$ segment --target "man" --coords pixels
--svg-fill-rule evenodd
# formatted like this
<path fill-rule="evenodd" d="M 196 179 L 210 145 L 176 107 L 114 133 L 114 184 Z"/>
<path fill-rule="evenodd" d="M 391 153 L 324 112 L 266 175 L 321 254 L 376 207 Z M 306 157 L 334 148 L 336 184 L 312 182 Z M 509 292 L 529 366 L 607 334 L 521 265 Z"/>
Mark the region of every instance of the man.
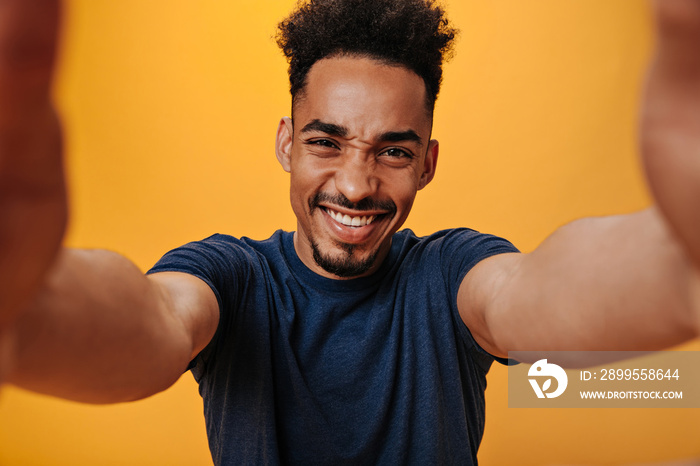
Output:
<path fill-rule="evenodd" d="M 291 175 L 292 205 L 298 220 L 297 234 L 278 233 L 264 243 L 219 236 L 168 253 L 146 279 L 122 257 L 111 253 L 66 251 L 29 309 L 8 303 L 6 316 L 21 314 L 16 324 L 6 326 L 6 343 L 15 366 L 7 380 L 25 387 L 83 401 L 101 402 L 134 399 L 159 391 L 174 381 L 191 361 L 204 393 L 212 451 L 217 462 L 398 462 L 433 463 L 474 461 L 483 426 L 483 379 L 493 358 L 515 349 L 649 349 L 667 346 L 694 336 L 691 286 L 697 286 L 697 275 L 687 258 L 695 255 L 694 180 L 677 183 L 678 175 L 697 176 L 688 162 L 649 171 L 661 205 L 681 240 L 673 239 L 663 218 L 654 211 L 618 218 L 578 222 L 560 230 L 531 255 L 519 255 L 506 241 L 465 230 L 441 232 L 422 240 L 399 230 L 418 190 L 431 181 L 437 162 L 437 142 L 430 139 L 432 104 L 437 92 L 434 68 L 415 61 L 416 47 L 377 49 L 407 32 L 422 48 L 438 35 L 437 50 L 450 41 L 439 10 L 420 2 L 351 4 L 327 2 L 303 9 L 283 25 L 282 43 L 292 62 L 293 118 L 281 120 L 277 141 L 278 160 Z M 697 3 L 673 3 L 662 10 L 661 25 L 675 24 L 651 86 L 647 154 L 651 168 L 659 157 L 683 157 L 692 146 L 693 100 L 695 77 L 692 53 L 683 53 L 698 33 L 686 21 L 697 17 Z M 21 303 L 35 287 L 41 272 L 32 272 L 7 293 Z M 49 108 L 30 88 L 26 95 L 40 103 L 24 124 L 31 127 Z M 50 255 L 24 251 L 39 271 Z M 51 251 L 51 230 L 39 241 Z M 418 34 L 406 24 L 426 26 L 425 36 Z M 51 158 L 52 151 L 32 147 L 33 153 Z M 298 53 L 305 46 L 312 59 Z M 77 355 L 85 364 L 73 367 Z"/>

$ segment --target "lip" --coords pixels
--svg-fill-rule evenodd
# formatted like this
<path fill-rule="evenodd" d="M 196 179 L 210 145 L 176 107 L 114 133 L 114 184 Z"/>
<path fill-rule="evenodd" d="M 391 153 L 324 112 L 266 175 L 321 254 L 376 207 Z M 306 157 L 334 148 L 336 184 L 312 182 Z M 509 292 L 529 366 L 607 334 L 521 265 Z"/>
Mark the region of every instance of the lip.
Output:
<path fill-rule="evenodd" d="M 318 206 L 324 210 L 331 210 L 351 217 L 362 216 L 378 216 L 389 213 L 385 210 L 366 210 L 358 211 L 345 208 L 334 205 L 322 203 Z"/>
<path fill-rule="evenodd" d="M 383 216 L 387 212 L 373 212 L 365 211 L 358 213 L 334 207 L 320 206 L 320 210 L 326 223 L 334 235 L 340 242 L 348 244 L 360 244 L 367 241 L 372 235 L 383 220 Z M 356 216 L 377 216 L 372 223 L 362 226 L 348 226 L 338 222 L 329 214 L 328 209 L 345 215 Z"/>

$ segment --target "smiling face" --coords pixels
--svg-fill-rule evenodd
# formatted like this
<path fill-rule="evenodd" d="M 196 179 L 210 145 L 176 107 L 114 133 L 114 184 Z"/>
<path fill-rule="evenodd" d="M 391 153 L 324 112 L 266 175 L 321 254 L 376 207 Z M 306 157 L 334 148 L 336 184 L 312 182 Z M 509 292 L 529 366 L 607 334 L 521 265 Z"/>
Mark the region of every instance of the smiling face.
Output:
<path fill-rule="evenodd" d="M 430 140 L 431 118 L 426 108 L 425 85 L 419 76 L 404 67 L 388 65 L 368 57 L 330 57 L 316 62 L 309 72 L 304 93 L 294 104 L 294 123 L 288 117 L 281 120 L 277 135 L 277 156 L 284 169 L 291 174 L 291 204 L 297 218 L 295 249 L 300 258 L 308 267 L 321 275 L 332 278 L 347 278 L 368 275 L 376 270 L 388 252 L 392 236 L 406 220 L 418 190 L 423 188 L 433 178 L 438 152 L 438 141 Z"/>

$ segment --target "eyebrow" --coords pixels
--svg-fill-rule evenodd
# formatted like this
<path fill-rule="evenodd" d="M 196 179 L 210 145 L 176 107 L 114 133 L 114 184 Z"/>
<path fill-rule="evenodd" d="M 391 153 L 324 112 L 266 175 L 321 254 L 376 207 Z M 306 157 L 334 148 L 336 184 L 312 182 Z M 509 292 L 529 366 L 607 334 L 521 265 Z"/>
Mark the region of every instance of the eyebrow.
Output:
<path fill-rule="evenodd" d="M 330 123 L 323 122 L 318 119 L 314 119 L 302 128 L 301 131 L 302 135 L 304 133 L 316 131 L 325 133 L 329 135 L 343 137 L 348 134 L 348 130 L 346 127 Z"/>
<path fill-rule="evenodd" d="M 349 132 L 347 128 L 343 126 L 331 123 L 324 122 L 318 119 L 314 119 L 301 129 L 301 134 L 316 131 L 333 136 L 345 137 Z M 405 131 L 389 131 L 381 134 L 379 137 L 379 142 L 396 142 L 411 141 L 416 143 L 422 147 L 423 144 L 421 137 L 413 130 L 410 129 Z"/>
<path fill-rule="evenodd" d="M 379 140 L 382 142 L 396 142 L 411 141 L 416 143 L 421 146 L 423 145 L 422 140 L 416 132 L 410 129 L 405 131 L 394 131 L 386 132 L 380 135 Z"/>

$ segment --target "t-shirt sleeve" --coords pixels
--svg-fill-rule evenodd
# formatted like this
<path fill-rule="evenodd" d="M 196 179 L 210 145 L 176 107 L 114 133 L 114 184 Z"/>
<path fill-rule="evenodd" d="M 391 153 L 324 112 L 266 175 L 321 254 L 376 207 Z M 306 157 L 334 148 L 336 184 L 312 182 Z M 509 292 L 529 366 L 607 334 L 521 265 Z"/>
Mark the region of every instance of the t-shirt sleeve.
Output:
<path fill-rule="evenodd" d="M 239 245 L 239 240 L 229 236 L 217 234 L 203 240 L 189 243 L 166 253 L 146 274 L 152 274 L 162 272 L 178 272 L 187 273 L 197 277 L 205 282 L 213 291 L 218 302 L 220 315 L 218 329 L 225 328 L 229 320 L 233 319 L 232 313 L 236 311 L 250 270 L 251 254 Z M 209 351 L 220 332 L 217 330 L 213 340 L 203 352 L 190 363 L 190 368 L 196 365 L 198 359 Z"/>
<path fill-rule="evenodd" d="M 457 229 L 447 234 L 442 242 L 441 253 L 441 260 L 445 282 L 447 284 L 455 320 L 463 331 L 465 339 L 472 344 L 483 354 L 489 354 L 479 346 L 473 338 L 468 328 L 463 323 L 457 307 L 457 295 L 461 284 L 466 275 L 476 264 L 485 259 L 498 254 L 520 252 L 513 244 L 502 238 L 495 236 L 481 233 L 468 229 Z M 494 358 L 499 362 L 507 364 L 508 360 L 501 358 Z"/>

